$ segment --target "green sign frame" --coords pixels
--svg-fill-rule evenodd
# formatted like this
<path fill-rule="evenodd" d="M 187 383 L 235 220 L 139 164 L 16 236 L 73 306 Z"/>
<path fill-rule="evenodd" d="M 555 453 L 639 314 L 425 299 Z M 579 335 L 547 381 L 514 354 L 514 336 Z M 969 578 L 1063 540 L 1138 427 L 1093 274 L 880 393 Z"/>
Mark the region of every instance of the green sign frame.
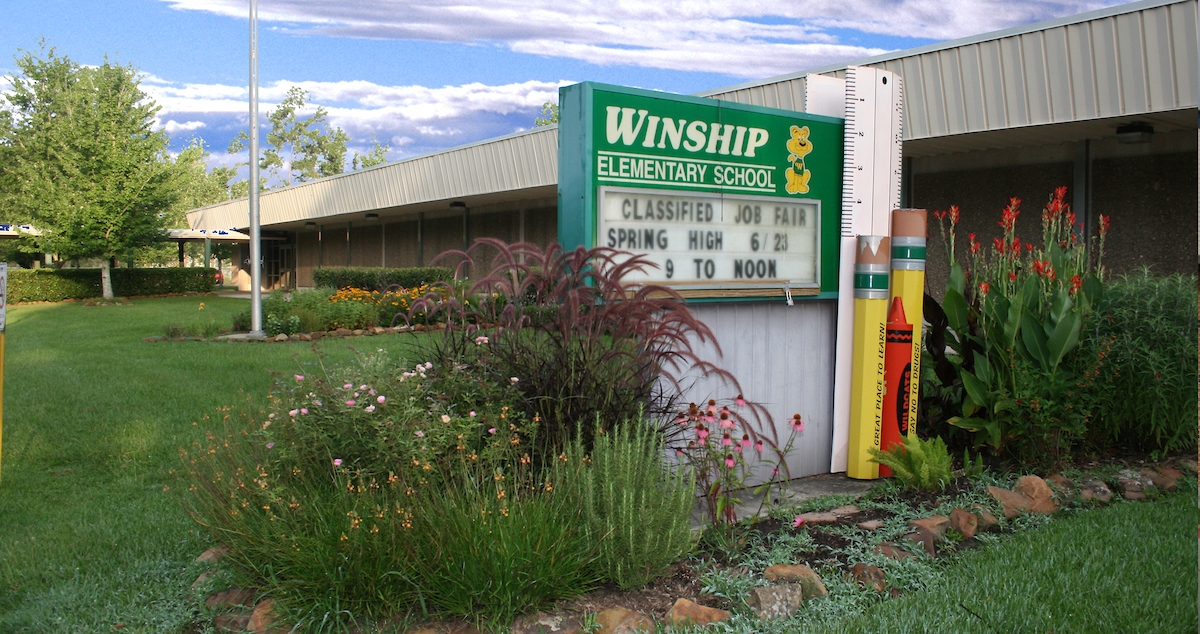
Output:
<path fill-rule="evenodd" d="M 607 246 L 647 255 L 662 267 L 643 281 L 671 285 L 695 297 L 753 298 L 783 294 L 783 286 L 800 296 L 837 297 L 843 167 L 844 119 L 589 82 L 560 88 L 558 226 L 559 241 L 565 248 Z"/>

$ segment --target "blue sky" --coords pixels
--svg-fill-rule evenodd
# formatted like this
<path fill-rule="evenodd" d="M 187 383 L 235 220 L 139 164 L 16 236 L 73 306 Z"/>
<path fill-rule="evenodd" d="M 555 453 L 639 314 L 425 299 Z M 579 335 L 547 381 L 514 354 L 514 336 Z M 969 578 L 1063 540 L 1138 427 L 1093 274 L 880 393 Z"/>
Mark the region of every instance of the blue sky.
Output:
<path fill-rule="evenodd" d="M 1121 2 L 1062 0 L 919 0 L 693 1 L 685 3 L 612 0 L 490 0 L 423 0 L 419 3 L 382 0 L 259 0 L 260 120 L 294 84 L 302 87 L 352 139 L 351 149 L 365 152 L 373 137 L 392 146 L 387 158 L 396 160 L 530 128 L 543 102 L 557 99 L 557 86 L 588 80 L 682 93 L 696 92 L 1093 10 Z M 159 125 L 171 135 L 174 150 L 201 138 L 210 151 L 212 165 L 231 165 L 239 159 L 226 153 L 230 139 L 247 126 L 249 0 L 15 0 L 0 23 L 0 74 L 11 74 L 18 49 L 37 50 L 41 39 L 78 63 L 99 64 L 104 58 L 138 67 L 144 75 L 142 87 L 161 107 Z"/>

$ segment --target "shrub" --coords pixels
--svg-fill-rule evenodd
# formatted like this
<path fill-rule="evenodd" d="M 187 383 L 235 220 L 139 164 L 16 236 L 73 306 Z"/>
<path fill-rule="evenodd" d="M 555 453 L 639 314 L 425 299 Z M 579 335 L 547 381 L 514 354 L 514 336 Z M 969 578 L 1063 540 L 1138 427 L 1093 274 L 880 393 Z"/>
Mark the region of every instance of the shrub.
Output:
<path fill-rule="evenodd" d="M 226 415 L 218 428 L 183 454 L 185 475 L 191 481 L 184 508 L 216 540 L 230 547 L 230 560 L 274 594 L 293 620 L 315 622 L 349 614 L 372 616 L 407 611 L 419 597 L 429 605 L 453 611 L 457 601 L 470 600 L 471 609 L 502 618 L 545 599 L 563 596 L 586 586 L 590 547 L 579 540 L 578 513 L 567 512 L 574 505 L 533 484 L 525 450 L 534 431 L 507 403 L 505 390 L 482 391 L 471 375 L 426 364 L 399 369 L 382 353 L 361 356 L 355 365 L 290 376 L 277 382 L 265 415 L 253 411 Z M 457 579 L 443 579 L 450 564 L 495 574 L 493 588 L 458 597 L 465 584 L 488 581 L 458 569 Z M 479 400 L 472 408 L 448 407 L 444 394 L 473 393 Z M 513 521 L 484 527 L 477 521 L 488 512 Z M 502 571 L 508 565 L 534 577 Z M 495 588 L 499 578 L 507 589 Z"/>
<path fill-rule="evenodd" d="M 681 468 L 672 473 L 663 463 L 664 448 L 660 435 L 643 421 L 636 419 L 597 436 L 589 456 L 578 432 L 556 463 L 554 480 L 560 492 L 582 509 L 584 526 L 589 542 L 598 545 L 596 566 L 606 580 L 625 590 L 642 586 L 659 574 L 664 568 L 688 553 L 693 543 L 690 519 L 695 500 L 695 477 Z"/>
<path fill-rule="evenodd" d="M 242 311 L 231 316 L 231 329 L 235 332 L 249 332 L 252 326 L 252 316 L 250 311 Z"/>
<path fill-rule="evenodd" d="M 14 269 L 9 272 L 8 298 L 10 302 L 59 301 L 70 299 L 83 299 L 101 296 L 101 273 L 99 269 Z M 212 292 L 215 287 L 215 268 L 173 268 L 134 269 L 111 269 L 113 290 L 116 296 L 128 296 L 193 292 L 201 293 Z"/>
<path fill-rule="evenodd" d="M 335 289 L 354 288 L 372 291 L 382 291 L 391 286 L 397 286 L 403 288 L 413 288 L 441 281 L 449 281 L 452 277 L 452 271 L 446 267 L 416 267 L 399 269 L 371 267 L 342 267 L 322 268 L 314 270 L 314 284 L 319 287 L 329 287 Z"/>
<path fill-rule="evenodd" d="M 1198 293 L 1196 276 L 1156 276 L 1144 268 L 1118 278 L 1108 285 L 1092 339 L 1098 341 L 1110 341 L 1109 371 L 1104 373 L 1104 387 L 1098 394 L 1099 417 L 1093 428 L 1093 440 L 1148 451 L 1177 451 L 1196 448 L 1197 318 Z"/>

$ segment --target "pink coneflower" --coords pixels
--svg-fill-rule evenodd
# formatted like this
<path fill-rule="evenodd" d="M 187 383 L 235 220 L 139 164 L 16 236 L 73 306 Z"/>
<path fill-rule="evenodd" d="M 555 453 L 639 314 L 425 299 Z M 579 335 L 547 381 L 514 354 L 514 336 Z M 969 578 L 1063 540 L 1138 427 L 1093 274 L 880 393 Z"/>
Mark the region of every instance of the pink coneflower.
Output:
<path fill-rule="evenodd" d="M 800 415 L 796 413 L 793 417 L 792 422 L 793 428 L 795 432 L 800 432 L 804 431 L 805 427 Z"/>
<path fill-rule="evenodd" d="M 488 431 L 489 434 L 495 434 L 496 432 L 496 428 L 490 428 Z"/>
<path fill-rule="evenodd" d="M 336 466 L 341 466 L 343 462 L 342 459 L 338 458 L 340 459 L 334 459 L 333 461 L 333 465 Z"/>
<path fill-rule="evenodd" d="M 702 441 L 706 439 L 709 434 L 708 430 L 702 425 L 698 425 L 695 429 L 696 429 L 696 433 L 698 438 Z"/>
<path fill-rule="evenodd" d="M 748 434 L 744 434 L 740 442 L 741 446 L 745 448 L 749 448 L 751 444 L 751 441 Z"/>
<path fill-rule="evenodd" d="M 761 454 L 763 450 L 763 443 L 761 439 L 755 442 L 755 448 L 757 452 Z"/>
<path fill-rule="evenodd" d="M 300 414 L 305 415 L 309 414 L 308 413 L 308 409 L 306 408 L 300 408 Z"/>
<path fill-rule="evenodd" d="M 353 400 L 347 400 L 346 403 L 347 406 L 353 406 L 355 405 L 355 401 Z"/>
<path fill-rule="evenodd" d="M 735 466 L 736 462 L 732 454 L 727 454 L 726 458 L 725 458 L 724 462 L 727 468 L 731 468 L 731 469 Z"/>
<path fill-rule="evenodd" d="M 720 441 L 722 445 L 729 446 L 733 443 L 732 439 L 728 433 L 725 433 Z"/>
<path fill-rule="evenodd" d="M 297 382 L 301 382 L 306 378 L 302 375 L 295 375 L 294 377 Z"/>
<path fill-rule="evenodd" d="M 805 518 L 801 514 L 795 517 L 793 524 L 793 528 L 798 528 L 804 525 L 806 522 Z"/>
<path fill-rule="evenodd" d="M 746 404 L 746 402 L 740 393 L 735 400 L 735 405 L 738 407 L 744 407 Z"/>

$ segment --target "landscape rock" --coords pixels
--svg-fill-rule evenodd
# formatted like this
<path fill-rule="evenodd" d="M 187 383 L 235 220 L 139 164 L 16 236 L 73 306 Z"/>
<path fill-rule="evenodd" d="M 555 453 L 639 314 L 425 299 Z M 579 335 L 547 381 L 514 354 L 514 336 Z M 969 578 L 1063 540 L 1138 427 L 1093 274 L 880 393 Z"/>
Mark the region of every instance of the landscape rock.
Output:
<path fill-rule="evenodd" d="M 970 539 L 974 537 L 977 531 L 979 524 L 979 517 L 973 513 L 963 509 L 954 509 L 951 513 L 949 520 L 949 527 L 957 531 L 962 535 L 964 539 Z"/>
<path fill-rule="evenodd" d="M 763 573 L 765 580 L 787 584 L 799 584 L 803 589 L 803 596 L 807 598 L 828 596 L 828 592 L 820 576 L 807 565 L 799 564 L 795 565 L 777 565 L 767 568 Z"/>
<path fill-rule="evenodd" d="M 513 624 L 509 630 L 510 634 L 579 634 L 583 632 L 582 626 L 578 620 L 570 616 L 550 615 L 543 612 L 539 612 L 535 614 L 519 617 Z"/>
<path fill-rule="evenodd" d="M 935 544 L 938 538 L 928 528 L 918 527 L 915 531 L 905 536 L 905 539 L 921 546 L 929 556 L 936 557 L 937 553 Z"/>
<path fill-rule="evenodd" d="M 312 334 L 304 333 L 300 333 L 294 336 L 300 341 L 308 342 L 313 340 Z"/>
<path fill-rule="evenodd" d="M 884 573 L 880 568 L 864 563 L 857 563 L 852 568 L 848 577 L 855 581 L 860 585 L 874 590 L 881 593 L 886 588 L 886 577 Z"/>
<path fill-rule="evenodd" d="M 1049 515 L 1060 509 L 1054 498 L 1054 493 L 1045 480 L 1035 475 L 1027 475 L 1019 478 L 1014 488 L 1015 491 L 1024 495 L 1031 501 L 1030 512 Z"/>
<path fill-rule="evenodd" d="M 999 525 L 999 520 L 988 508 L 981 504 L 975 504 L 973 507 L 973 513 L 978 519 L 977 531 L 989 531 L 995 528 Z"/>
<path fill-rule="evenodd" d="M 212 577 L 211 573 L 206 571 L 201 573 L 188 589 L 193 592 L 205 583 Z"/>
<path fill-rule="evenodd" d="M 1198 464 L 1196 459 L 1185 458 L 1178 460 L 1179 466 L 1184 469 L 1194 474 L 1198 472 Z"/>
<path fill-rule="evenodd" d="M 1046 482 L 1051 485 L 1052 489 L 1062 497 L 1068 497 L 1074 494 L 1078 487 L 1071 480 L 1060 474 L 1054 474 L 1046 477 Z"/>
<path fill-rule="evenodd" d="M 214 562 L 219 560 L 228 554 L 228 548 L 222 545 L 217 545 L 205 551 L 194 560 L 198 563 Z"/>
<path fill-rule="evenodd" d="M 830 512 L 811 512 L 800 514 L 796 519 L 808 524 L 818 524 L 833 523 L 838 521 L 840 517 Z"/>
<path fill-rule="evenodd" d="M 214 629 L 219 632 L 236 633 L 245 632 L 251 617 L 250 612 L 234 612 L 236 613 L 221 614 L 214 617 L 213 622 Z"/>
<path fill-rule="evenodd" d="M 1140 472 L 1134 471 L 1130 469 L 1125 469 L 1117 472 L 1118 486 L 1123 497 L 1129 500 L 1139 500 L 1147 498 L 1146 491 L 1153 488 L 1154 484 L 1150 478 Z"/>
<path fill-rule="evenodd" d="M 281 333 L 271 338 L 271 341 L 278 342 L 285 342 L 289 340 L 288 335 Z"/>
<path fill-rule="evenodd" d="M 747 603 L 753 610 L 760 620 L 767 620 L 775 618 L 786 618 L 792 615 L 800 606 L 804 597 L 802 586 L 798 584 L 789 584 L 780 586 L 762 587 L 752 589 L 747 599 Z"/>
<path fill-rule="evenodd" d="M 891 542 L 885 542 L 875 546 L 875 551 L 888 558 L 899 561 L 916 556 Z"/>
<path fill-rule="evenodd" d="M 856 514 L 862 511 L 857 506 L 851 505 L 846 505 L 830 509 L 828 512 L 840 517 L 843 517 Z"/>
<path fill-rule="evenodd" d="M 858 523 L 857 527 L 863 530 L 870 531 L 874 531 L 878 529 L 882 524 L 882 520 L 875 519 L 877 520 L 870 520 Z"/>
<path fill-rule="evenodd" d="M 217 609 L 238 606 L 248 606 L 253 605 L 253 590 L 247 588 L 235 587 L 217 593 L 209 597 L 205 601 L 205 605 L 210 608 Z"/>
<path fill-rule="evenodd" d="M 275 619 L 273 599 L 266 599 L 258 604 L 254 609 L 245 628 L 247 632 L 255 634 L 272 634 L 283 631 L 279 628 L 273 628 L 272 624 Z"/>
<path fill-rule="evenodd" d="M 1082 478 L 1079 483 L 1080 487 L 1080 498 L 1084 500 L 1094 499 L 1106 503 L 1111 501 L 1113 496 L 1112 492 L 1105 483 L 1098 479 L 1097 478 Z"/>
<path fill-rule="evenodd" d="M 696 625 L 705 625 L 725 620 L 731 617 L 729 611 L 703 606 L 683 598 L 678 598 L 666 615 L 666 620 L 675 626 L 684 623 Z"/>
<path fill-rule="evenodd" d="M 987 490 L 990 495 L 1000 503 L 1003 509 L 1003 513 L 1006 518 L 1011 519 L 1022 513 L 1030 512 L 1032 504 L 1028 497 L 1020 493 L 994 486 L 988 486 Z"/>
<path fill-rule="evenodd" d="M 1169 492 L 1177 490 L 1177 481 L 1183 474 L 1174 468 L 1160 466 L 1153 469 L 1143 469 L 1142 473 L 1148 477 L 1155 486 Z"/>
<path fill-rule="evenodd" d="M 916 519 L 909 521 L 908 525 L 912 528 L 919 529 L 923 528 L 929 531 L 934 538 L 940 538 L 943 532 L 950 527 L 950 519 L 942 515 L 934 515 L 924 518 Z"/>
<path fill-rule="evenodd" d="M 614 607 L 601 611 L 596 617 L 599 628 L 596 634 L 631 634 L 635 632 L 654 632 L 654 623 L 651 618 L 639 612 L 635 612 L 621 607 Z"/>

